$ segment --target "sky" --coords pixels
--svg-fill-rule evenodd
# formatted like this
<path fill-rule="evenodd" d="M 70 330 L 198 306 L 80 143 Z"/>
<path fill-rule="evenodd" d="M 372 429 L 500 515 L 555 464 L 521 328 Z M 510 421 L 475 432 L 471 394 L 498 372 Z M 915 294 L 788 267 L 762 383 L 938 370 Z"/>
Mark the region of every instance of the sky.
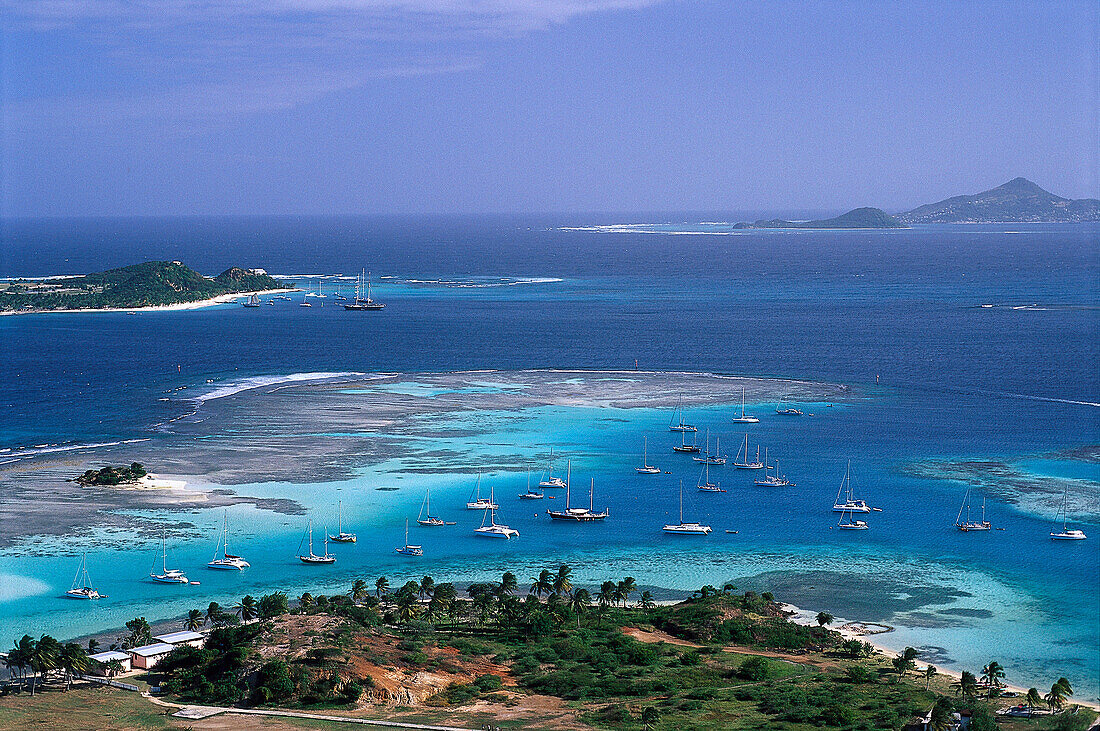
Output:
<path fill-rule="evenodd" d="M 481 213 L 840 210 L 867 205 L 898 211 L 957 194 L 979 192 L 1021 175 L 1066 198 L 1100 197 L 1100 3 L 1066 1 L 798 2 L 720 0 L 0 0 L 0 216 Z"/>

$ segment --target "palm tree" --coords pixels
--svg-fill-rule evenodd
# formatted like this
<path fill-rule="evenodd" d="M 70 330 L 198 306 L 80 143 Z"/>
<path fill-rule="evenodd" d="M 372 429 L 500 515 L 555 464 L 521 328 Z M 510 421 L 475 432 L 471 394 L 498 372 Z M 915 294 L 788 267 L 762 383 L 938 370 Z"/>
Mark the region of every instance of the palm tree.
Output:
<path fill-rule="evenodd" d="M 516 575 L 511 572 L 505 572 L 502 576 L 500 587 L 501 593 L 505 595 L 514 595 L 518 589 L 518 581 Z"/>
<path fill-rule="evenodd" d="M 100 642 L 93 638 L 88 640 L 87 647 L 87 654 L 95 654 L 100 645 Z"/>
<path fill-rule="evenodd" d="M 198 609 L 193 609 L 188 612 L 185 622 L 185 626 L 188 631 L 196 632 L 203 625 L 204 621 L 203 612 Z"/>
<path fill-rule="evenodd" d="M 13 669 L 18 669 L 20 678 L 25 680 L 25 672 L 29 663 L 34 641 L 29 635 L 24 635 L 13 647 L 7 654 L 5 660 L 5 664 L 9 672 Z"/>
<path fill-rule="evenodd" d="M 592 600 L 588 591 L 583 588 L 578 588 L 573 592 L 569 602 L 569 609 L 576 614 L 578 630 L 580 627 L 582 615 L 589 610 Z"/>
<path fill-rule="evenodd" d="M 977 695 L 978 688 L 976 675 L 968 671 L 963 671 L 959 680 L 953 684 L 956 689 L 956 695 L 962 694 L 964 697 L 971 698 Z"/>
<path fill-rule="evenodd" d="M 930 720 L 929 727 L 931 731 L 947 731 L 955 727 L 955 721 L 952 709 L 949 703 L 946 699 L 941 697 L 933 707 L 930 716 Z"/>
<path fill-rule="evenodd" d="M 993 691 L 1000 686 L 1000 679 L 1005 677 L 1005 672 L 1003 667 L 996 661 L 992 661 L 982 669 L 982 676 L 988 686 L 988 697 L 992 697 Z"/>
<path fill-rule="evenodd" d="M 644 610 L 648 610 L 655 607 L 655 604 L 652 593 L 648 590 L 642 592 L 639 603 L 639 607 Z"/>
<path fill-rule="evenodd" d="M 1052 713 L 1057 712 L 1065 705 L 1067 698 L 1064 687 L 1057 682 L 1052 685 L 1051 691 L 1044 698 Z"/>
<path fill-rule="evenodd" d="M 348 593 L 354 603 L 358 603 L 366 597 L 368 593 L 368 586 L 365 580 L 361 579 L 356 579 Z"/>
<path fill-rule="evenodd" d="M 544 593 L 548 594 L 553 591 L 553 577 L 549 570 L 543 569 L 540 573 L 538 577 L 531 577 L 532 584 L 529 592 L 533 594 L 539 599 Z"/>
<path fill-rule="evenodd" d="M 658 709 L 653 706 L 648 706 L 643 708 L 641 714 L 641 719 L 644 731 L 650 731 L 653 727 L 660 719 L 660 714 Z"/>
<path fill-rule="evenodd" d="M 71 688 L 73 673 L 85 673 L 90 666 L 90 661 L 83 647 L 75 643 L 68 643 L 62 647 L 61 651 L 58 658 L 58 665 L 66 671 L 66 691 Z"/>
<path fill-rule="evenodd" d="M 422 598 L 431 598 L 435 590 L 435 584 L 434 579 L 430 576 L 424 576 L 419 584 L 418 595 Z"/>
<path fill-rule="evenodd" d="M 623 606 L 625 607 L 626 603 L 629 599 L 631 594 L 637 591 L 637 586 L 634 577 L 628 576 L 624 578 L 624 580 L 617 585 L 617 590 L 622 596 Z"/>
<path fill-rule="evenodd" d="M 389 592 L 390 586 L 388 580 L 384 575 L 376 580 L 375 584 L 376 596 L 380 598 Z"/>
<path fill-rule="evenodd" d="M 898 655 L 892 659 L 891 663 L 894 669 L 898 674 L 897 682 L 900 682 L 905 673 L 912 664 L 912 661 L 907 659 L 902 655 Z"/>
<path fill-rule="evenodd" d="M 823 611 L 817 614 L 816 619 L 817 623 L 819 627 L 824 627 L 831 624 L 835 618 L 830 613 Z"/>
<path fill-rule="evenodd" d="M 240 617 L 242 621 L 247 623 L 258 616 L 258 606 L 254 598 L 250 595 L 246 595 L 234 608 L 236 612 Z"/>
<path fill-rule="evenodd" d="M 1064 677 L 1060 677 L 1056 684 L 1061 687 L 1065 696 L 1069 697 L 1073 696 L 1073 691 L 1069 681 Z"/>
<path fill-rule="evenodd" d="M 215 602 L 210 602 L 206 612 L 206 621 L 211 624 L 217 624 L 223 613 L 222 609 L 219 603 Z"/>
<path fill-rule="evenodd" d="M 49 635 L 43 635 L 34 645 L 29 664 L 35 673 L 31 680 L 31 695 L 34 696 L 35 678 L 38 674 L 44 675 L 56 668 L 60 654 L 61 648 L 60 643 Z"/>
<path fill-rule="evenodd" d="M 305 592 L 298 598 L 299 608 L 307 608 L 311 607 L 315 603 L 313 595 L 309 592 Z"/>
<path fill-rule="evenodd" d="M 111 659 L 106 665 L 106 671 L 109 677 L 113 678 L 124 670 L 124 667 L 119 659 Z"/>
<path fill-rule="evenodd" d="M 1028 706 L 1028 718 L 1031 719 L 1034 708 L 1043 704 L 1043 697 L 1037 689 L 1033 687 L 1028 690 L 1025 700 Z"/>
<path fill-rule="evenodd" d="M 567 565 L 562 564 L 559 568 L 552 581 L 551 586 L 553 593 L 559 597 L 563 597 L 569 593 L 572 588 L 571 577 L 571 568 Z"/>
<path fill-rule="evenodd" d="M 395 594 L 395 601 L 397 609 L 397 616 L 400 622 L 405 623 L 409 622 L 417 616 L 419 609 L 418 597 L 415 592 L 406 590 L 407 587 L 404 587 Z"/>
<path fill-rule="evenodd" d="M 930 664 L 925 668 L 924 673 L 926 680 L 926 689 L 927 691 L 930 685 L 930 680 L 935 676 L 937 672 L 937 668 Z"/>

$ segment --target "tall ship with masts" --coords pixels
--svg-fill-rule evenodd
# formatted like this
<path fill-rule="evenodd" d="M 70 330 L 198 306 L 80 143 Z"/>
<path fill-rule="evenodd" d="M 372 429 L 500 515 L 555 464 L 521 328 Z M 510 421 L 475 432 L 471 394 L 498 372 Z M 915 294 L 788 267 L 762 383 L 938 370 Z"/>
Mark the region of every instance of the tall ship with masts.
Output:
<path fill-rule="evenodd" d="M 972 521 L 970 515 L 970 506 L 971 488 L 968 487 L 965 494 L 964 499 L 956 520 L 955 525 L 961 532 L 986 531 L 991 530 L 992 526 L 990 522 L 986 520 L 985 511 L 986 504 L 984 498 L 982 504 L 982 517 L 981 521 Z M 965 520 L 963 518 L 964 511 L 966 515 Z"/>
<path fill-rule="evenodd" d="M 669 425 L 669 430 L 675 432 L 697 432 L 697 427 L 685 422 L 682 404 L 682 395 L 678 402 L 676 410 Z"/>
<path fill-rule="evenodd" d="M 564 510 L 548 510 L 548 514 L 552 520 L 580 522 L 592 522 L 606 519 L 609 515 L 609 509 L 606 508 L 602 511 L 594 511 L 594 477 L 590 484 L 590 504 L 588 508 L 576 508 L 570 507 L 570 491 L 567 486 L 566 501 L 566 506 Z"/>
<path fill-rule="evenodd" d="M 65 594 L 69 598 L 87 600 L 108 598 L 96 589 L 92 585 L 87 568 L 86 554 L 82 554 L 82 558 L 71 587 Z"/>
<path fill-rule="evenodd" d="M 246 560 L 239 556 L 228 553 L 228 541 L 227 510 L 223 514 L 223 527 L 212 560 L 207 564 L 207 568 L 219 570 L 242 570 L 251 566 Z"/>
<path fill-rule="evenodd" d="M 667 533 L 681 535 L 705 535 L 711 532 L 711 527 L 697 522 L 685 522 L 683 516 L 683 482 L 681 479 L 680 483 L 679 506 L 680 510 L 679 517 L 680 521 L 679 524 L 667 524 L 663 527 L 663 531 Z"/>
<path fill-rule="evenodd" d="M 355 295 L 353 302 L 343 304 L 345 310 L 358 311 L 375 311 L 385 309 L 385 304 L 374 301 L 371 297 L 371 282 L 369 273 L 363 271 L 357 280 Z M 364 281 L 365 279 L 365 286 L 366 298 L 361 297 Z"/>

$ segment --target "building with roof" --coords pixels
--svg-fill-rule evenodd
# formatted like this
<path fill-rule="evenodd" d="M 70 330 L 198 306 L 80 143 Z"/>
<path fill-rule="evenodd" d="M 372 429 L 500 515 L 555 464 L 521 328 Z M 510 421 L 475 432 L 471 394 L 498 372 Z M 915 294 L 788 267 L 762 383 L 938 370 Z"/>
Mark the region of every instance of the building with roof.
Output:
<path fill-rule="evenodd" d="M 174 645 L 163 642 L 159 642 L 127 650 L 131 658 L 133 667 L 141 669 L 149 669 L 153 667 L 162 659 L 175 649 Z"/>
<path fill-rule="evenodd" d="M 108 675 L 106 666 L 113 661 L 117 660 L 122 667 L 120 672 L 125 673 L 130 672 L 133 667 L 131 657 L 127 652 L 115 650 L 111 650 L 89 655 L 89 658 L 97 662 L 90 671 L 95 674 L 104 676 Z"/>
<path fill-rule="evenodd" d="M 201 633 L 192 631 L 181 631 L 155 636 L 154 639 L 175 646 L 187 646 L 197 648 L 202 648 L 205 644 L 206 636 Z"/>

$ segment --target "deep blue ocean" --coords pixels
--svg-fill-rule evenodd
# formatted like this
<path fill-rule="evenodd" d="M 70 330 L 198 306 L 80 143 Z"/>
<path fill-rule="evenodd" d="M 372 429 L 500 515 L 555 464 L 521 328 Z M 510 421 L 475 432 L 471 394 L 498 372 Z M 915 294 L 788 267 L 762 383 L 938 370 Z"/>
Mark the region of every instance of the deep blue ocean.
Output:
<path fill-rule="evenodd" d="M 1063 453 L 1100 443 L 1100 225 L 924 226 L 896 231 L 735 231 L 703 223 L 745 216 L 655 215 L 464 218 L 250 218 L 18 221 L 0 223 L 0 277 L 75 274 L 152 259 L 179 260 L 208 275 L 232 266 L 259 267 L 305 286 L 352 287 L 333 277 L 371 270 L 382 316 L 352 317 L 335 306 L 300 308 L 289 302 L 251 312 L 235 305 L 180 312 L 25 315 L 0 319 L 0 447 L 14 453 L 39 445 L 84 444 L 155 436 L 154 427 L 190 408 L 179 400 L 160 401 L 172 389 L 307 372 L 430 372 L 479 369 L 629 369 L 699 371 L 847 383 L 872 396 L 866 404 L 792 427 L 761 426 L 796 455 L 786 464 L 815 495 L 832 497 L 845 457 L 857 459 L 870 483 L 885 485 L 876 497 L 892 520 L 864 538 L 806 533 L 797 518 L 808 493 L 795 493 L 770 506 L 790 524 L 778 531 L 747 529 L 736 555 L 721 547 L 685 549 L 713 570 L 686 570 L 659 538 L 639 538 L 629 505 L 615 505 L 622 522 L 606 529 L 606 554 L 587 560 L 633 572 L 654 588 L 681 589 L 720 577 L 774 575 L 775 592 L 804 602 L 825 601 L 798 583 L 809 572 L 848 572 L 856 583 L 879 578 L 886 588 L 866 587 L 905 600 L 905 572 L 918 565 L 940 582 L 975 594 L 972 605 L 994 608 L 993 617 L 922 629 L 915 614 L 892 642 L 944 647 L 948 665 L 976 669 L 993 643 L 1013 682 L 1038 683 L 1063 668 L 1094 698 L 1100 676 L 1100 524 L 1087 522 L 1098 512 L 1100 466 Z M 902 468 L 915 463 L 950 460 L 1005 460 L 1026 477 L 1074 479 L 1087 542 L 1058 546 L 1046 539 L 1051 517 L 1025 505 L 989 504 L 1004 532 L 963 538 L 950 528 L 963 486 L 954 481 L 913 477 Z M 139 610 L 154 618 L 207 602 L 208 595 L 157 605 L 142 591 L 126 595 L 119 572 L 103 567 L 122 603 L 116 610 L 101 604 L 95 614 L 15 589 L 2 593 L 1 643 L 21 634 L 27 622 L 64 634 L 120 624 Z M 629 430 L 592 431 L 590 414 L 535 415 L 522 428 L 577 451 L 604 448 L 619 455 L 593 469 L 628 471 L 640 426 L 659 430 L 668 414 L 638 414 Z M 452 578 L 476 574 L 469 551 L 484 559 L 512 552 L 533 564 L 570 556 L 569 545 L 512 516 L 525 535 L 518 547 L 440 545 L 435 573 Z M 0 557 L 0 571 L 66 589 L 73 561 L 40 564 L 11 551 Z M 203 582 L 209 596 L 230 601 L 238 591 L 271 589 L 255 574 Z M 389 533 L 377 557 L 361 541 L 363 560 L 343 571 L 396 571 Z M 712 506 L 706 517 L 718 524 L 723 512 Z M 439 483 L 440 494 L 469 487 Z M 842 609 L 860 609 L 850 595 Z"/>

